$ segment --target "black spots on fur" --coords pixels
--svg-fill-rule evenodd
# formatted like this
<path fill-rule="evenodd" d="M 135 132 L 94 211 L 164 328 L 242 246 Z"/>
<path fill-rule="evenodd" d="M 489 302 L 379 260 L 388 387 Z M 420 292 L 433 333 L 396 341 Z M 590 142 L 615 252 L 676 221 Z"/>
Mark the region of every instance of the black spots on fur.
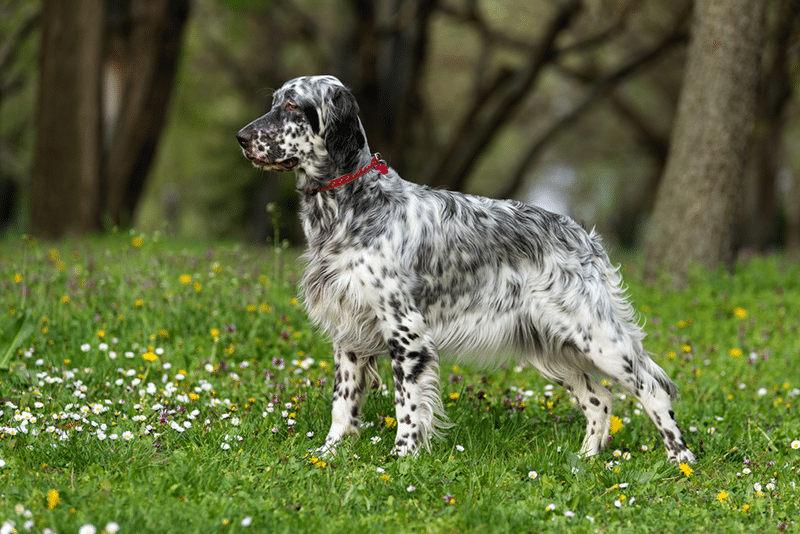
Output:
<path fill-rule="evenodd" d="M 354 364 L 358 363 L 357 362 L 357 357 L 355 353 L 351 351 L 347 352 L 347 357 L 350 362 Z"/>
<path fill-rule="evenodd" d="M 417 407 L 417 405 L 416 404 L 412 404 L 410 405 L 410 409 L 412 412 L 416 411 Z"/>
<path fill-rule="evenodd" d="M 599 399 L 595 397 L 591 397 L 589 400 L 591 404 L 592 404 L 595 406 L 599 406 L 600 404 L 600 403 Z"/>
<path fill-rule="evenodd" d="M 422 373 L 428 369 L 434 359 L 430 352 L 426 347 L 422 347 L 419 352 L 412 352 L 408 353 L 408 359 L 414 361 L 414 364 L 409 374 L 406 378 L 412 383 L 417 383 Z"/>

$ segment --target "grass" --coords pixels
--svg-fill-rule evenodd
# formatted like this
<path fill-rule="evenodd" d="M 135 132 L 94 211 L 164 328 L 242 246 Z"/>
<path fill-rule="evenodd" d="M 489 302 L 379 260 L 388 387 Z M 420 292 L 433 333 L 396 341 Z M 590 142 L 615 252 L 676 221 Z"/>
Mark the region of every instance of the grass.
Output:
<path fill-rule="evenodd" d="M 346 443 L 335 458 L 319 459 L 307 452 L 325 440 L 333 375 L 328 342 L 311 327 L 295 297 L 297 272 L 286 251 L 227 246 L 187 246 L 151 235 L 127 234 L 57 245 L 10 238 L 0 242 L 0 532 L 282 532 L 351 531 L 510 532 L 542 531 L 601 532 L 756 532 L 797 529 L 800 474 L 800 266 L 784 257 L 752 258 L 739 264 L 734 274 L 697 272 L 685 292 L 641 284 L 635 260 L 623 267 L 635 305 L 646 317 L 647 347 L 678 384 L 682 395 L 675 414 L 700 461 L 691 467 L 668 464 L 657 432 L 635 402 L 615 388 L 615 431 L 605 454 L 585 461 L 574 454 L 583 439 L 584 419 L 564 391 L 549 385 L 529 368 L 507 368 L 489 372 L 443 364 L 443 392 L 447 413 L 456 424 L 430 453 L 411 459 L 390 458 L 395 428 L 388 363 L 380 367 L 385 384 L 368 397 L 361 439 Z"/>

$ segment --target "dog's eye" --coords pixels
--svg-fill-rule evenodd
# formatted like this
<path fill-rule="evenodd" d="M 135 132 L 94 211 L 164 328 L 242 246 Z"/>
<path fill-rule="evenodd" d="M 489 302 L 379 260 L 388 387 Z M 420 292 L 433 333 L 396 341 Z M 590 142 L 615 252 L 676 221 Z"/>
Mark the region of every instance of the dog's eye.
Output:
<path fill-rule="evenodd" d="M 298 110 L 298 105 L 291 101 L 287 101 L 284 107 L 286 111 L 294 111 Z"/>

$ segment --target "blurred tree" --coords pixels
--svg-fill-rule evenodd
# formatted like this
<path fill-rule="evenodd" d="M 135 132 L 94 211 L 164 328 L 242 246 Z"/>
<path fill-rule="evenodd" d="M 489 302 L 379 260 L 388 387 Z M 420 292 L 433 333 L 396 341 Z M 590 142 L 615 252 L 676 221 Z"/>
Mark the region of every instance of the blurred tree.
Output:
<path fill-rule="evenodd" d="M 32 53 L 30 44 L 39 24 L 39 6 L 29 1 L 17 0 L 0 5 L 0 96 L 0 110 L 14 106 L 12 100 L 28 89 L 35 74 L 34 69 L 28 67 L 29 57 Z M 11 224 L 17 216 L 22 178 L 26 173 L 24 160 L 27 160 L 25 152 L 28 139 L 29 125 L 15 116 L 9 121 L 3 113 L 0 117 L 0 234 Z"/>
<path fill-rule="evenodd" d="M 227 32 L 213 26 L 207 30 L 210 44 L 201 47 L 216 66 L 223 68 L 247 101 L 258 103 L 256 113 L 263 113 L 269 102 L 270 90 L 297 75 L 328 73 L 339 76 L 355 92 L 370 142 L 407 179 L 430 185 L 505 197 L 526 195 L 533 170 L 559 142 L 562 149 L 571 142 L 563 132 L 577 129 L 593 109 L 603 105 L 638 133 L 637 142 L 663 152 L 668 132 L 651 126 L 663 110 L 653 104 L 638 112 L 617 88 L 661 65 L 685 44 L 689 0 L 569 0 L 532 2 L 415 0 L 343 0 L 321 5 L 303 0 L 278 0 L 249 3 L 200 2 L 215 21 L 229 19 Z M 261 192 L 246 195 L 255 201 L 251 212 L 258 229 L 266 229 L 264 199 L 271 199 L 288 208 L 292 190 L 277 191 L 284 177 L 258 181 Z M 565 165 L 581 165 L 587 157 L 584 144 L 564 151 Z M 677 85 L 658 80 L 652 99 L 674 100 L 668 88 Z M 601 139 L 606 125 L 594 119 L 594 136 Z M 633 202 L 635 216 L 649 208 L 650 202 Z M 499 166 L 492 158 L 495 151 L 504 152 Z M 660 77 L 677 79 L 672 70 L 665 70 Z M 575 79 L 587 89 L 573 91 Z M 230 195 L 239 195 L 238 189 L 228 188 Z M 670 102 L 665 111 L 671 115 L 673 106 Z M 480 192 L 471 187 L 480 180 Z M 616 129 L 611 144 L 620 138 Z"/>
<path fill-rule="evenodd" d="M 696 0 L 688 61 L 665 174 L 658 192 L 652 224 L 645 246 L 645 275 L 653 281 L 665 267 L 678 285 L 683 283 L 691 265 L 697 263 L 707 266 L 731 265 L 735 256 L 735 224 L 753 124 L 762 41 L 765 35 L 765 9 L 767 0 Z"/>
<path fill-rule="evenodd" d="M 101 89 L 105 4 L 98 0 L 77 0 L 73 3 L 59 0 L 44 0 L 42 8 L 42 38 L 40 84 L 37 123 L 38 140 L 33 173 L 31 218 L 33 231 L 45 237 L 59 237 L 65 234 L 83 234 L 99 227 L 99 195 L 101 164 Z"/>
<path fill-rule="evenodd" d="M 38 139 L 32 180 L 31 223 L 33 232 L 51 238 L 100 230 L 105 219 L 117 224 L 128 221 L 139 199 L 163 124 L 176 68 L 183 27 L 188 14 L 189 0 L 78 0 L 71 2 L 44 0 L 42 7 L 41 75 L 37 121 Z"/>

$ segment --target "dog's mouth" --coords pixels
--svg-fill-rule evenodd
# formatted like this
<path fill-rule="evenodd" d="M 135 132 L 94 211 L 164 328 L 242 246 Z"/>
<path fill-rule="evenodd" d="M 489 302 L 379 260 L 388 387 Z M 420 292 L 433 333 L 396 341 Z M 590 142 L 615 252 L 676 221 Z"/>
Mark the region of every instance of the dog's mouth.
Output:
<path fill-rule="evenodd" d="M 299 158 L 293 157 L 284 160 L 276 161 L 270 161 L 258 158 L 245 150 L 245 156 L 256 166 L 267 170 L 284 171 L 290 171 L 295 169 L 299 163 Z"/>

